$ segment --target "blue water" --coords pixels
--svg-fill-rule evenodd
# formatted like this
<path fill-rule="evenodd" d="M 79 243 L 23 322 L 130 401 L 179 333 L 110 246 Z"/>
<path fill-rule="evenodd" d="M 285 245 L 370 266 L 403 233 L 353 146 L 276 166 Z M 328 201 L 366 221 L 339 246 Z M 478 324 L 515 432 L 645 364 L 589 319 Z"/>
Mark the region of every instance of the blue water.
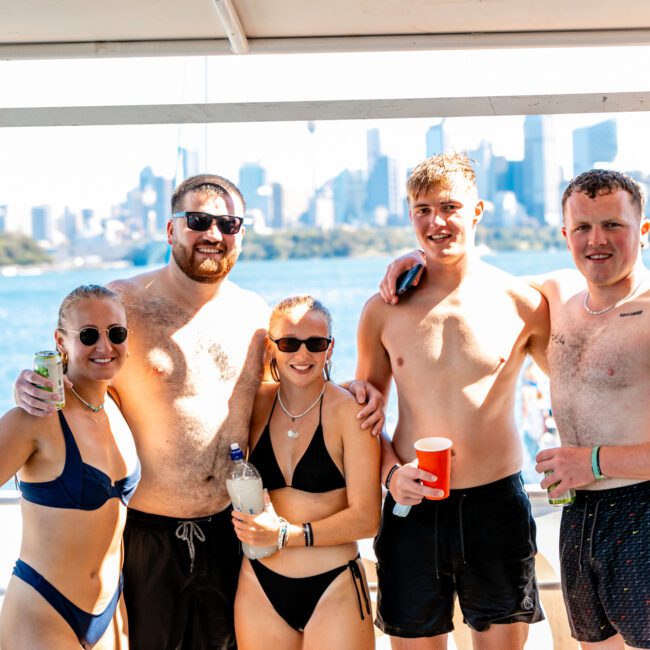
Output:
<path fill-rule="evenodd" d="M 232 279 L 242 287 L 259 293 L 271 304 L 289 295 L 308 292 L 318 298 L 333 312 L 335 344 L 333 378 L 340 381 L 352 378 L 356 364 L 356 327 L 363 304 L 377 289 L 389 258 L 371 258 L 342 258 L 278 261 L 255 261 L 239 262 L 232 273 Z M 0 277 L 0 414 L 13 407 L 12 386 L 19 371 L 31 365 L 34 351 L 53 348 L 53 335 L 59 303 L 68 292 L 80 284 L 89 283 L 103 284 L 113 279 L 133 275 L 148 270 L 142 267 L 122 269 L 84 269 L 25 276 Z M 543 253 L 505 253 L 485 256 L 485 260 L 516 275 L 537 274 L 571 266 L 570 256 L 565 252 Z M 394 426 L 396 415 L 395 404 L 391 402 L 388 409 L 389 430 Z"/>

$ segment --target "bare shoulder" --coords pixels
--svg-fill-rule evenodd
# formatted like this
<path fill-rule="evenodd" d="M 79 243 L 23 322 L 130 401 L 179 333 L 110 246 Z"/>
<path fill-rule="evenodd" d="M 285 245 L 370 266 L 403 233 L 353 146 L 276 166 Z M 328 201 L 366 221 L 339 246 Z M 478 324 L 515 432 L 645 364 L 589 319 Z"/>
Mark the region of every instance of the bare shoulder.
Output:
<path fill-rule="evenodd" d="M 268 318 L 270 314 L 270 309 L 266 301 L 258 294 L 252 291 L 245 289 L 227 279 L 223 286 L 223 294 L 227 301 L 236 304 L 237 310 L 240 315 L 245 315 L 251 318 L 262 320 L 265 327 L 268 323 Z"/>
<path fill-rule="evenodd" d="M 19 436 L 24 439 L 35 439 L 51 429 L 52 425 L 52 420 L 56 414 L 44 417 L 39 417 L 31 415 L 19 407 L 14 407 L 4 414 L 0 419 L 0 435 L 6 435 Z"/>
<path fill-rule="evenodd" d="M 382 323 L 391 311 L 394 313 L 399 309 L 399 305 L 389 305 L 384 302 L 379 293 L 376 293 L 367 300 L 362 310 L 361 321 L 366 326 L 371 323 L 376 326 Z"/>
<path fill-rule="evenodd" d="M 355 398 L 349 390 L 338 385 L 332 382 L 327 382 L 324 394 L 331 410 L 336 413 L 337 417 L 348 417 L 352 418 L 356 421 L 356 416 L 363 405 L 359 405 Z"/>
<path fill-rule="evenodd" d="M 586 289 L 586 280 L 576 269 L 561 269 L 548 274 L 542 278 L 541 289 L 551 303 L 557 301 L 564 303 L 577 294 Z"/>

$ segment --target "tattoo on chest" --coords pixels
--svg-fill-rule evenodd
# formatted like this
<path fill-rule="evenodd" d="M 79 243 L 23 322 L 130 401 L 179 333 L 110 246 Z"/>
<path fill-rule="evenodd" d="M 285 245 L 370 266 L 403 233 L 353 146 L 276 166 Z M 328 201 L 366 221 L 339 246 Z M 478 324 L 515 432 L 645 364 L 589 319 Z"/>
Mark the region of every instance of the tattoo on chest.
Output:
<path fill-rule="evenodd" d="M 643 313 L 643 310 L 639 310 L 635 311 L 629 312 L 624 312 L 619 315 L 620 317 L 624 317 L 635 316 L 639 315 Z"/>
<path fill-rule="evenodd" d="M 565 344 L 565 336 L 561 333 L 557 331 L 553 330 L 551 332 L 551 338 L 553 342 L 563 345 Z"/>

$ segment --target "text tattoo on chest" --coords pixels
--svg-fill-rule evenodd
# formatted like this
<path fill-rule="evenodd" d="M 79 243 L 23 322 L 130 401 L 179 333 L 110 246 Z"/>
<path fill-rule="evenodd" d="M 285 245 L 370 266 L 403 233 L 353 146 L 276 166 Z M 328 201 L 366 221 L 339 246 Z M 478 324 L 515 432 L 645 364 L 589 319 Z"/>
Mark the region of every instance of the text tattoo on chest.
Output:
<path fill-rule="evenodd" d="M 635 311 L 629 312 L 624 312 L 620 314 L 619 313 L 619 317 L 627 317 L 641 315 L 643 312 L 643 310 L 639 310 Z"/>

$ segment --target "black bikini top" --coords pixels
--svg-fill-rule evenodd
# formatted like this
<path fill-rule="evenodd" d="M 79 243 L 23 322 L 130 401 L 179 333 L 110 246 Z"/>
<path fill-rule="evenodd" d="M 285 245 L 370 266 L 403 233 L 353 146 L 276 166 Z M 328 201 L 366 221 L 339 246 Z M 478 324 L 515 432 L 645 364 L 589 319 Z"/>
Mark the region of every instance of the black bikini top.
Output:
<path fill-rule="evenodd" d="M 25 500 L 48 507 L 85 510 L 96 510 L 105 504 L 109 499 L 118 498 L 126 506 L 134 492 L 140 479 L 141 471 L 139 459 L 132 474 L 113 483 L 110 477 L 104 472 L 86 463 L 82 459 L 75 439 L 62 411 L 57 411 L 64 437 L 66 457 L 62 473 L 54 480 L 43 482 L 35 482 L 17 481 L 21 495 Z"/>
<path fill-rule="evenodd" d="M 262 478 L 264 487 L 271 490 L 289 487 L 311 493 L 322 493 L 341 488 L 346 486 L 345 478 L 332 459 L 325 445 L 321 420 L 322 416 L 322 396 L 320 401 L 319 414 L 319 423 L 306 450 L 295 467 L 290 486 L 286 482 L 278 463 L 273 448 L 270 435 L 270 422 L 277 400 L 277 394 L 265 428 L 257 444 L 250 454 L 249 459 L 259 472 Z"/>

